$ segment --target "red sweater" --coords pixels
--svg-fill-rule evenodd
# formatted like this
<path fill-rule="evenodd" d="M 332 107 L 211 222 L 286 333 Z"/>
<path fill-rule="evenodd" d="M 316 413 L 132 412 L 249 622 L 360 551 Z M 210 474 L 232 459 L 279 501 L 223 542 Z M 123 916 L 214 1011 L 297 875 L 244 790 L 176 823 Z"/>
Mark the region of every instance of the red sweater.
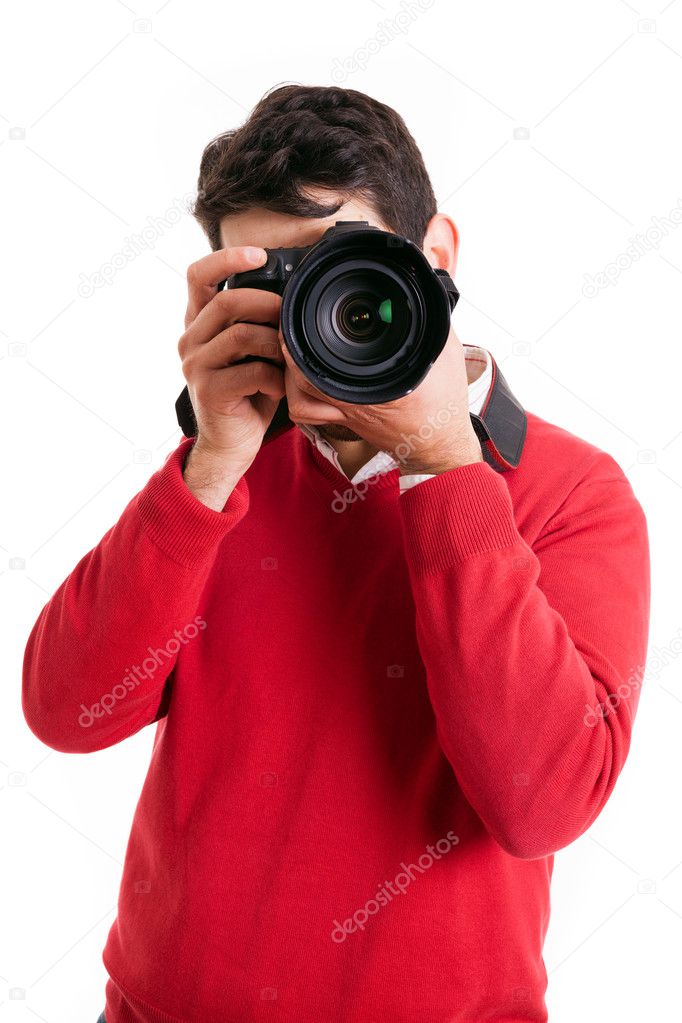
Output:
<path fill-rule="evenodd" d="M 548 921 L 552 854 L 584 832 L 606 804 L 627 755 L 646 653 L 649 599 L 648 542 L 645 515 L 614 458 L 532 414 L 520 468 L 498 475 L 486 462 L 455 468 L 399 495 L 397 469 L 379 477 L 354 502 L 333 502 L 350 484 L 295 428 L 264 447 L 220 513 L 203 506 L 186 488 L 180 471 L 192 441 L 183 440 L 94 549 L 85 555 L 42 611 L 28 641 L 22 705 L 32 732 L 57 751 L 85 753 L 111 746 L 157 720 L 153 751 L 127 848 L 118 908 L 104 951 L 107 1023 L 265 1023 L 437 1023 L 546 1021 L 542 948 Z"/>

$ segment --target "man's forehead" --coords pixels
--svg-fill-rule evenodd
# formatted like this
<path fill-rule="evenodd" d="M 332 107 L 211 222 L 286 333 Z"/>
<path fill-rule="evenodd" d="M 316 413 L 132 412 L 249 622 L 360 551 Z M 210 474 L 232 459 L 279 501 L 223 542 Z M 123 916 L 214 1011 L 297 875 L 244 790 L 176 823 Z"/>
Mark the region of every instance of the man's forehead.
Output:
<path fill-rule="evenodd" d="M 257 208 L 224 217 L 221 222 L 221 241 L 224 247 L 247 245 L 258 245 L 268 248 L 305 246 L 313 244 L 338 220 L 366 220 L 371 224 L 381 227 L 380 220 L 370 207 L 353 200 L 344 203 L 336 213 L 328 217 L 318 218 L 298 217 Z"/>

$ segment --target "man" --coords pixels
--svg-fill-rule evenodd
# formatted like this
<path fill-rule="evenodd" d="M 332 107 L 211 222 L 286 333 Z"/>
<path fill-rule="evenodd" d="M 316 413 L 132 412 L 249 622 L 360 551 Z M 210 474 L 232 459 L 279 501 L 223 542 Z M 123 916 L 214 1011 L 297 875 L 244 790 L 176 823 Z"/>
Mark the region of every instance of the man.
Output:
<path fill-rule="evenodd" d="M 127 849 L 117 916 L 106 941 L 106 1022 L 279 1020 L 283 1023 L 546 1021 L 542 948 L 548 921 L 552 855 L 584 832 L 605 806 L 627 755 L 646 651 L 649 601 L 648 541 L 643 511 L 612 456 L 530 413 L 519 466 L 491 465 L 471 422 L 490 400 L 497 370 L 489 352 L 461 344 L 454 332 L 425 379 L 410 395 L 384 405 L 352 406 L 326 398 L 295 367 L 279 330 L 280 297 L 257 289 L 216 290 L 226 276 L 264 264 L 264 247 L 311 245 L 337 220 L 363 220 L 417 242 L 433 268 L 454 272 L 459 238 L 453 220 L 438 211 L 421 156 L 402 119 L 388 107 L 353 90 L 285 86 L 263 97 L 243 127 L 218 138 L 203 153 L 195 213 L 214 251 L 190 267 L 188 315 L 179 347 L 199 435 L 184 439 L 52 597 L 35 624 L 26 651 L 23 706 L 33 733 L 56 750 L 84 753 L 108 747 L 156 721 L 154 748 Z M 295 426 L 263 445 L 263 437 L 283 396 Z"/>

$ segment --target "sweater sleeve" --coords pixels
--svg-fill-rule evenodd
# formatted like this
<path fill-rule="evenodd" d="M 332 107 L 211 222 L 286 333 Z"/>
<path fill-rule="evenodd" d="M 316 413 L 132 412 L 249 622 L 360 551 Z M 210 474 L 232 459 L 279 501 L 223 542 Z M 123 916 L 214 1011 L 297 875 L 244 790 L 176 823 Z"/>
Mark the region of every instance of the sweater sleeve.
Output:
<path fill-rule="evenodd" d="M 484 462 L 463 466 L 425 481 L 402 496 L 400 503 L 406 554 L 416 609 L 417 633 L 440 742 L 463 792 L 493 838 L 511 855 L 530 860 L 554 853 L 581 835 L 603 809 L 626 759 L 645 665 L 650 597 L 648 533 L 644 513 L 619 465 L 607 453 L 599 452 L 530 548 L 517 530 L 510 494 L 504 478 Z"/>
<path fill-rule="evenodd" d="M 221 541 L 247 512 L 249 500 L 247 480 L 242 477 L 220 513 L 207 507 L 190 492 L 181 473 L 193 439 L 183 440 L 125 508 L 119 520 L 80 561 L 43 608 L 29 636 L 23 664 L 22 710 L 30 729 L 43 743 L 59 751 L 84 753 L 114 745 L 162 716 L 167 682 L 184 646 L 211 624 L 196 616 L 196 609 Z"/>

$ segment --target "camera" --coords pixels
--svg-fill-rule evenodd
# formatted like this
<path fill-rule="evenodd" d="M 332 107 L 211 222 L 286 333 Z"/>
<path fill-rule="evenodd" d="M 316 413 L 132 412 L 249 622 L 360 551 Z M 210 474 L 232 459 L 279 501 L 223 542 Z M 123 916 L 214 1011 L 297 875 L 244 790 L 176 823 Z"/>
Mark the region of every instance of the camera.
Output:
<path fill-rule="evenodd" d="M 354 404 L 380 404 L 403 396 L 416 388 L 440 354 L 448 338 L 451 313 L 459 297 L 453 281 L 445 270 L 433 270 L 419 248 L 405 237 L 369 225 L 366 221 L 336 221 L 312 247 L 267 250 L 267 262 L 257 269 L 234 274 L 225 281 L 227 287 L 258 287 L 282 296 L 281 333 L 293 361 L 316 388 L 328 397 Z"/>
<path fill-rule="evenodd" d="M 290 355 L 307 379 L 324 395 L 352 404 L 380 404 L 402 397 L 419 386 L 443 348 L 449 334 L 450 316 L 460 295 L 447 271 L 432 268 L 421 250 L 410 240 L 370 225 L 367 221 L 338 221 L 312 246 L 269 249 L 263 267 L 230 275 L 218 288 L 250 287 L 281 295 L 281 332 Z M 179 422 L 187 437 L 194 433 L 195 422 L 187 387 L 175 403 Z M 247 356 L 245 362 L 259 359 L 255 356 Z"/>
<path fill-rule="evenodd" d="M 268 249 L 264 266 L 232 275 L 218 285 L 218 289 L 248 287 L 269 291 L 281 295 L 280 328 L 286 347 L 304 376 L 323 394 L 349 404 L 383 404 L 408 394 L 421 383 L 446 344 L 451 316 L 460 294 L 447 271 L 432 268 L 420 248 L 408 239 L 360 221 L 338 221 L 312 246 Z M 469 414 L 484 458 L 498 472 L 518 466 L 525 441 L 527 421 L 524 409 L 510 389 L 492 356 L 492 379 L 482 412 Z M 187 385 L 175 402 L 176 419 L 185 437 L 196 437 L 198 428 Z M 264 445 L 292 427 L 286 397 L 281 399 L 263 439 Z M 247 355 L 242 361 L 273 361 L 265 357 Z"/>
<path fill-rule="evenodd" d="M 319 391 L 333 398 L 353 404 L 385 403 L 409 393 L 421 382 L 444 347 L 449 332 L 450 316 L 459 295 L 447 271 L 433 270 L 421 250 L 409 240 L 369 225 L 366 221 L 336 221 L 313 246 L 269 249 L 264 266 L 230 276 L 225 283 L 226 288 L 247 287 L 271 291 L 282 296 L 281 329 L 286 346 L 297 366 Z"/>

